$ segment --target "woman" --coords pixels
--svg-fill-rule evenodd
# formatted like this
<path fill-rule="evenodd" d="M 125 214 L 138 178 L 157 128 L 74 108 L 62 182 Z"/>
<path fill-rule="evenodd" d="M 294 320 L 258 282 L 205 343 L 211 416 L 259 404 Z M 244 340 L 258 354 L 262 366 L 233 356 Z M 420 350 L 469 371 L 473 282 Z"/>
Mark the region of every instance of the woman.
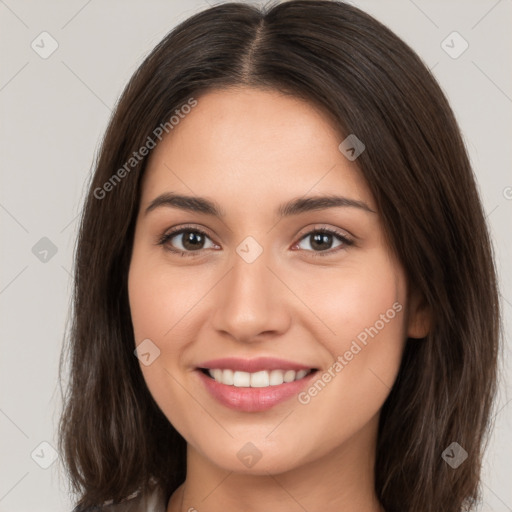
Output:
<path fill-rule="evenodd" d="M 262 9 L 235 2 L 207 9 L 180 24 L 147 57 L 127 86 L 107 130 L 84 209 L 77 249 L 73 325 L 70 340 L 70 387 L 60 425 L 61 445 L 74 489 L 79 495 L 76 510 L 214 511 L 249 510 L 439 511 L 474 510 L 479 496 L 481 458 L 495 389 L 499 331 L 498 293 L 489 238 L 471 167 L 454 116 L 439 86 L 415 53 L 383 25 L 351 5 L 330 1 L 294 0 Z"/>

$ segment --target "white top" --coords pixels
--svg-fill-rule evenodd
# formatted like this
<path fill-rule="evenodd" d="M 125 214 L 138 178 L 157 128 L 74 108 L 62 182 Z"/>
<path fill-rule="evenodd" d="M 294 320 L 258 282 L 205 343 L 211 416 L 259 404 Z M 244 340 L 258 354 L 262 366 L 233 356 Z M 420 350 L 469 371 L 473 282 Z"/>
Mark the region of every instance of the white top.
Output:
<path fill-rule="evenodd" d="M 166 512 L 167 506 L 163 491 L 160 487 L 156 487 L 150 494 L 145 496 L 138 492 L 134 493 L 120 503 L 112 504 L 112 501 L 106 502 L 100 507 L 91 507 L 84 510 L 79 510 L 77 506 L 72 512 L 95 512 L 99 511 L 106 512 Z"/>

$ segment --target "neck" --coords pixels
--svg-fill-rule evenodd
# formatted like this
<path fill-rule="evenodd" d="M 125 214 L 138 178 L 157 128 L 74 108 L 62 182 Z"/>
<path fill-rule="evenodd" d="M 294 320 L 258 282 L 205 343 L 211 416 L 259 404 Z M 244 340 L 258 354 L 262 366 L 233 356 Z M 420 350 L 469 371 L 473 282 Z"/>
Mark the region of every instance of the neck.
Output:
<path fill-rule="evenodd" d="M 187 476 L 185 481 L 175 492 L 169 502 L 167 512 L 190 512 L 208 510 L 208 512 L 227 512 L 243 510 L 249 512 L 257 512 L 271 510 L 275 512 L 287 512 L 292 509 L 316 510 L 321 503 L 323 512 L 361 512 L 384 512 L 375 495 L 374 482 L 375 446 L 378 423 L 378 415 L 361 430 L 342 445 L 315 459 L 285 472 L 258 474 L 237 473 L 220 468 L 204 457 L 191 446 L 187 446 Z"/>

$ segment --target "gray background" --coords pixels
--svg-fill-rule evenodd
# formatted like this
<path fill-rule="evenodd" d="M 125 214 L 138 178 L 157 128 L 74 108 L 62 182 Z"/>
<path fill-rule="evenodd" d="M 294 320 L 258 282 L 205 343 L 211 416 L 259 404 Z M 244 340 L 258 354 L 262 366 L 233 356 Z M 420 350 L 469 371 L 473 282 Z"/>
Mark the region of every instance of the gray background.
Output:
<path fill-rule="evenodd" d="M 113 107 L 126 83 L 144 57 L 174 25 L 209 5 L 204 0 L 184 1 L 116 1 L 98 0 L 42 1 L 0 0 L 0 38 L 3 50 L 0 74 L 0 151 L 2 162 L 0 197 L 1 254 L 0 279 L 1 336 L 0 387 L 0 511 L 71 511 L 66 481 L 57 459 L 52 465 L 52 447 L 57 447 L 55 430 L 61 406 L 57 377 L 58 363 L 70 301 L 73 250 L 77 227 L 77 220 L 94 157 Z M 512 306 L 510 225 L 512 218 L 511 132 L 512 118 L 511 0 L 451 1 L 402 0 L 388 1 L 360 1 L 351 2 L 385 23 L 417 51 L 436 76 L 449 99 L 459 121 L 479 183 L 481 195 L 493 235 L 500 278 L 505 328 L 509 333 Z M 484 511 L 512 512 L 512 405 L 510 389 L 510 340 L 506 337 L 500 392 L 495 416 L 496 426 L 484 463 Z M 459 52 L 464 41 L 452 37 L 441 43 L 455 30 L 468 42 L 469 48 L 455 59 L 445 51 Z M 58 44 L 57 50 L 45 59 L 39 55 L 51 49 L 51 39 L 39 35 L 46 30 Z"/>

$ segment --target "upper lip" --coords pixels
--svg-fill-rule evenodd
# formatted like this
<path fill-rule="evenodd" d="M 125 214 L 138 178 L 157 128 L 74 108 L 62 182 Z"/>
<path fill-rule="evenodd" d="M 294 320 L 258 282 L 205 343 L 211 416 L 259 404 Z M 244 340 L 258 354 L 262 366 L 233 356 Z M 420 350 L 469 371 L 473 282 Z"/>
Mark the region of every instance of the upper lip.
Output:
<path fill-rule="evenodd" d="M 206 361 L 198 365 L 198 368 L 203 369 L 231 369 L 237 371 L 246 371 L 244 372 L 252 373 L 264 370 L 275 370 L 279 369 L 284 370 L 296 370 L 294 371 L 314 369 L 311 365 L 306 365 L 291 361 L 270 357 L 262 357 L 250 359 L 245 359 L 233 357 L 227 357 Z"/>

